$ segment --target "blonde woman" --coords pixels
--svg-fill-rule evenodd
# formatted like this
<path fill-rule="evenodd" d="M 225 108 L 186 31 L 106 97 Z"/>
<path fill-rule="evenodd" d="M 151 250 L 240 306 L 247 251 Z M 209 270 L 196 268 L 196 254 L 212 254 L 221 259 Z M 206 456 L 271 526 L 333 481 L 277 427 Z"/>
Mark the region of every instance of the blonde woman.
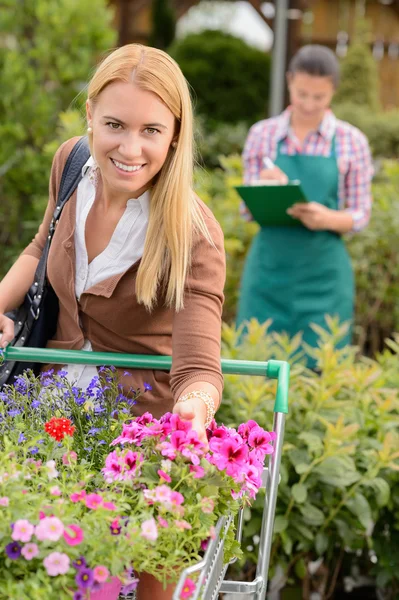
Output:
<path fill-rule="evenodd" d="M 225 267 L 222 232 L 212 213 L 193 193 L 193 122 L 191 100 L 186 82 L 177 64 L 162 51 L 132 43 L 113 52 L 99 66 L 88 87 L 87 112 L 87 129 L 91 155 L 83 169 L 83 178 L 63 210 L 52 243 L 48 261 L 48 278 L 59 299 L 60 307 L 57 330 L 47 347 L 173 356 L 172 372 L 136 371 L 130 376 L 120 370 L 119 375 L 125 389 L 152 386 L 133 407 L 137 415 L 148 410 L 157 417 L 171 409 L 193 423 L 201 438 L 206 439 L 205 424 L 218 408 L 221 398 L 220 337 Z M 38 233 L 0 284 L 0 330 L 3 334 L 2 347 L 13 339 L 14 324 L 4 313 L 20 305 L 33 280 L 55 206 L 63 167 L 78 137 L 63 144 L 55 154 L 50 179 L 49 203 Z M 140 600 L 170 598 L 154 581 L 143 578 L 139 593 Z M 83 388 L 96 372 L 94 367 L 70 366 L 67 375 Z"/>

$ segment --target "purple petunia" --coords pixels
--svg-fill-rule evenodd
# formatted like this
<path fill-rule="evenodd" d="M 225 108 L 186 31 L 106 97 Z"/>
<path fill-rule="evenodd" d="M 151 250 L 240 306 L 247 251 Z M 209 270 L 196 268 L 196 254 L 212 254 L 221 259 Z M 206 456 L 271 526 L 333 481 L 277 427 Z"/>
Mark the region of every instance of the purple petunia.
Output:
<path fill-rule="evenodd" d="M 80 569 L 76 575 L 75 580 L 77 585 L 82 589 L 87 589 L 91 588 L 94 582 L 94 573 L 90 568 L 84 567 Z"/>
<path fill-rule="evenodd" d="M 78 590 L 79 591 L 76 591 L 73 597 L 73 600 L 85 600 L 85 595 L 82 591 Z"/>
<path fill-rule="evenodd" d="M 11 542 L 5 547 L 5 551 L 8 557 L 12 560 L 14 560 L 18 559 L 21 555 L 22 546 L 16 542 Z"/>
<path fill-rule="evenodd" d="M 72 565 L 75 569 L 79 570 L 86 567 L 87 564 L 85 558 L 82 556 L 81 556 L 72 563 Z"/>

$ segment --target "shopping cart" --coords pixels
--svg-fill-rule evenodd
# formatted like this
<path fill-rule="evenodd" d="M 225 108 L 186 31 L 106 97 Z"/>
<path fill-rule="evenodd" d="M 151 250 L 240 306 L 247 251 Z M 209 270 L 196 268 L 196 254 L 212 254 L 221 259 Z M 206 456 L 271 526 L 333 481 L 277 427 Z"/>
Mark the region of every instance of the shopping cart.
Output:
<path fill-rule="evenodd" d="M 277 379 L 277 387 L 274 414 L 273 430 L 277 436 L 274 445 L 274 453 L 270 455 L 268 467 L 264 469 L 262 482 L 265 489 L 265 497 L 259 544 L 258 560 L 255 578 L 252 582 L 229 581 L 225 577 L 229 564 L 224 561 L 224 545 L 226 533 L 233 523 L 231 515 L 224 516 L 217 522 L 215 538 L 210 542 L 202 560 L 183 570 L 173 596 L 173 600 L 180 600 L 186 577 L 196 581 L 196 587 L 189 600 L 217 600 L 219 592 L 244 595 L 253 600 L 265 600 L 266 594 L 271 547 L 284 433 L 285 419 L 288 412 L 289 366 L 288 362 L 271 360 L 264 362 L 222 359 L 222 370 L 224 374 L 254 375 Z M 59 364 L 85 364 L 121 367 L 133 369 L 151 369 L 169 371 L 172 363 L 171 357 L 161 356 L 135 355 L 82 351 L 8 347 L 5 353 L 4 360 Z M 243 510 L 238 514 L 236 537 L 241 542 L 243 522 Z"/>

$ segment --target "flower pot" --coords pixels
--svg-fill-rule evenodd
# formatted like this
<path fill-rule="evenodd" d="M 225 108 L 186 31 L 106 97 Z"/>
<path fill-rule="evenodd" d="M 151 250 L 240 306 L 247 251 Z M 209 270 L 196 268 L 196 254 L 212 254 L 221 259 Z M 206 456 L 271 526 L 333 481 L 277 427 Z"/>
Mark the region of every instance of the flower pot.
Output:
<path fill-rule="evenodd" d="M 92 592 L 90 595 L 90 600 L 117 600 L 119 596 L 121 589 L 122 585 L 120 581 L 117 577 L 113 577 L 111 581 L 104 584 L 101 590 L 96 592 Z"/>

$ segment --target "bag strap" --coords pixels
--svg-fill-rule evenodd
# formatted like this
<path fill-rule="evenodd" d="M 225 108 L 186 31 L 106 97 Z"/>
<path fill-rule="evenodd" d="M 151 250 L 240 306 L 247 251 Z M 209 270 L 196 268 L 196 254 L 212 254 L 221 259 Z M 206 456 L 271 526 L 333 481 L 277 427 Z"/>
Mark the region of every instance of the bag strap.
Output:
<path fill-rule="evenodd" d="M 79 184 L 82 178 L 82 168 L 90 156 L 90 152 L 87 137 L 82 137 L 75 145 L 70 153 L 64 166 L 57 198 L 56 207 L 49 228 L 47 239 L 40 259 L 35 274 L 34 282 L 28 292 L 29 299 L 31 303 L 29 319 L 35 320 L 39 317 L 41 303 L 46 283 L 46 274 L 48 255 L 55 230 L 63 209 L 65 205 Z"/>

